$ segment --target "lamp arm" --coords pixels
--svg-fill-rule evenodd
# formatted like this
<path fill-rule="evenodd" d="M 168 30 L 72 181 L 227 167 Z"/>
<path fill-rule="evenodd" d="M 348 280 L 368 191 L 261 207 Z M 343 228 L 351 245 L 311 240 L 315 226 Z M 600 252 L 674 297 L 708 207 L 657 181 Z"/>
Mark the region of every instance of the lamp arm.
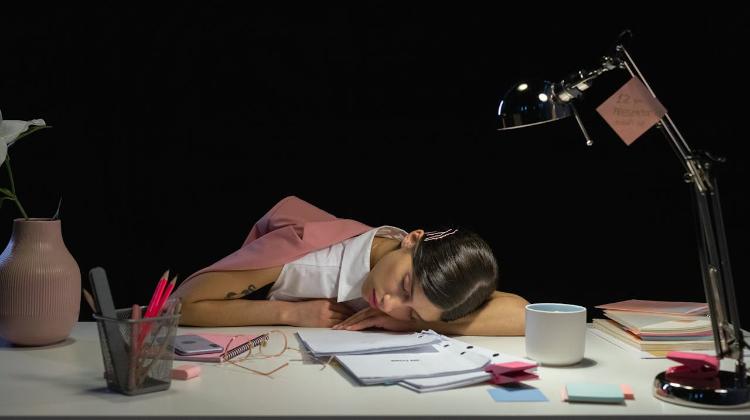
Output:
<path fill-rule="evenodd" d="M 667 113 L 660 120 L 657 126 L 667 139 L 681 163 L 686 170 L 686 181 L 693 184 L 693 195 L 698 217 L 699 254 L 705 294 L 709 307 L 717 357 L 721 358 L 728 357 L 736 359 L 735 370 L 735 377 L 739 386 L 746 386 L 747 371 L 744 362 L 744 349 L 748 347 L 742 331 L 732 275 L 725 229 L 722 214 L 718 186 L 712 170 L 714 163 L 720 163 L 725 160 L 713 158 L 709 153 L 696 154 L 690 147 Z M 631 76 L 641 80 L 655 98 L 654 93 L 628 52 L 621 44 L 616 47 L 621 66 L 630 72 Z"/>
<path fill-rule="evenodd" d="M 616 69 L 624 68 L 622 60 L 618 57 L 603 56 L 600 66 L 593 70 L 580 70 L 569 77 L 573 80 L 563 80 L 557 85 L 556 94 L 556 99 L 563 102 L 568 102 L 580 96 L 582 92 L 589 88 L 592 81 L 607 72 Z"/>
<path fill-rule="evenodd" d="M 688 144 L 667 112 L 657 123 L 657 127 L 665 136 L 685 171 L 685 181 L 694 185 L 694 200 L 698 220 L 699 254 L 705 294 L 709 307 L 716 351 L 719 358 L 730 357 L 736 359 L 736 377 L 739 384 L 746 385 L 746 369 L 743 357 L 744 348 L 748 347 L 742 332 L 732 276 L 725 230 L 721 210 L 718 187 L 711 170 L 714 163 L 721 163 L 724 159 L 717 159 L 706 153 L 696 153 Z M 654 97 L 656 96 L 626 48 L 621 43 L 615 46 L 616 55 L 603 57 L 600 66 L 590 71 L 581 70 L 556 85 L 554 91 L 554 100 L 570 104 L 590 87 L 592 81 L 608 71 L 624 68 L 631 76 L 640 80 Z M 592 143 L 574 107 L 574 114 L 586 137 L 587 144 Z"/>

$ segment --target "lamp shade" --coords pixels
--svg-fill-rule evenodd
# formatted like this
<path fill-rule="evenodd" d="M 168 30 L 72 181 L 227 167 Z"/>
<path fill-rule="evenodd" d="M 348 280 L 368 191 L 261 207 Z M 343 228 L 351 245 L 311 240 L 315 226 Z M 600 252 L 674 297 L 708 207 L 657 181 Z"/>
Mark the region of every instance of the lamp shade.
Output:
<path fill-rule="evenodd" d="M 573 110 L 569 104 L 555 100 L 554 83 L 546 81 L 530 80 L 520 82 L 509 89 L 503 97 L 498 110 L 498 130 L 503 130 L 544 123 L 573 115 Z"/>

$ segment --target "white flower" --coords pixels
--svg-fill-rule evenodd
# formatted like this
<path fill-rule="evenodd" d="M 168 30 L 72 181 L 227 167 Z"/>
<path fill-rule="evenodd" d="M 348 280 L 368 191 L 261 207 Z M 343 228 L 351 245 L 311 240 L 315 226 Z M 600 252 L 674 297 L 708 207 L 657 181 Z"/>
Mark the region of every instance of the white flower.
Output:
<path fill-rule="evenodd" d="M 17 140 L 20 135 L 26 131 L 32 126 L 46 126 L 44 119 L 34 119 L 30 121 L 14 120 L 2 120 L 2 114 L 0 111 L 0 164 L 4 163 L 7 156 L 8 147 L 12 145 Z"/>

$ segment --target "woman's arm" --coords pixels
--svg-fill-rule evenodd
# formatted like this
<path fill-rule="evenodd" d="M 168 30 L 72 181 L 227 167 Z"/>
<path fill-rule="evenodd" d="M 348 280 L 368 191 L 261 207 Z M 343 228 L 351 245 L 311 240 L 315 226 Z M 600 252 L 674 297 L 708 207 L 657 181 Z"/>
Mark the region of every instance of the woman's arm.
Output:
<path fill-rule="evenodd" d="M 441 321 L 429 322 L 418 320 L 405 321 L 396 319 L 376 309 L 369 308 L 361 311 L 335 327 L 337 329 L 360 330 L 373 327 L 396 331 L 420 331 L 426 329 L 431 329 L 442 334 L 459 335 L 509 336 L 525 334 L 525 306 L 529 303 L 519 295 L 495 291 L 485 304 L 470 314 L 457 320 L 446 322 Z"/>
<path fill-rule="evenodd" d="M 254 300 L 209 300 L 196 302 L 183 306 L 180 324 L 186 326 L 215 327 L 245 326 L 252 325 L 290 325 L 302 327 L 323 327 L 328 328 L 341 322 L 354 313 L 345 305 L 338 303 L 333 299 L 315 299 L 297 302 Z"/>
<path fill-rule="evenodd" d="M 495 291 L 488 301 L 472 313 L 456 320 L 447 322 L 433 322 L 417 321 L 418 330 L 431 329 L 442 334 L 463 335 L 508 336 L 522 336 L 525 332 L 525 307 L 528 303 L 524 298 L 514 294 Z"/>
<path fill-rule="evenodd" d="M 215 272 L 208 272 L 199 275 L 177 289 L 174 296 L 181 298 L 182 306 L 181 325 L 192 326 L 216 326 L 279 325 L 279 324 L 310 327 L 329 327 L 344 320 L 354 312 L 349 308 L 332 300 L 321 299 L 298 302 L 247 300 L 241 298 L 277 280 L 282 266 L 258 270 Z"/>
<path fill-rule="evenodd" d="M 286 324 L 283 320 L 286 312 L 286 306 L 290 302 L 257 300 L 203 300 L 182 305 L 182 314 L 180 318 L 180 325 L 187 326 L 210 327 L 223 327 L 257 325 L 273 325 Z"/>

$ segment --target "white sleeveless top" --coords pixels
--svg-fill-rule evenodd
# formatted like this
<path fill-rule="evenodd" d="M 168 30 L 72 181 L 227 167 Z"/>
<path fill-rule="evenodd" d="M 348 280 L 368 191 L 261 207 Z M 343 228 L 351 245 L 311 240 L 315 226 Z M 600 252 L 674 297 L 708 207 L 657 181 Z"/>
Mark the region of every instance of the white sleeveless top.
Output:
<path fill-rule="evenodd" d="M 361 287 L 370 270 L 370 259 L 372 243 L 375 236 L 400 240 L 408 234 L 404 230 L 390 226 L 382 226 L 328 247 L 305 255 L 298 259 L 284 265 L 280 274 L 268 294 L 268 300 L 296 301 L 320 298 L 337 298 L 337 302 L 344 302 L 355 310 L 359 310 L 368 306 L 368 302 L 361 296 Z"/>

